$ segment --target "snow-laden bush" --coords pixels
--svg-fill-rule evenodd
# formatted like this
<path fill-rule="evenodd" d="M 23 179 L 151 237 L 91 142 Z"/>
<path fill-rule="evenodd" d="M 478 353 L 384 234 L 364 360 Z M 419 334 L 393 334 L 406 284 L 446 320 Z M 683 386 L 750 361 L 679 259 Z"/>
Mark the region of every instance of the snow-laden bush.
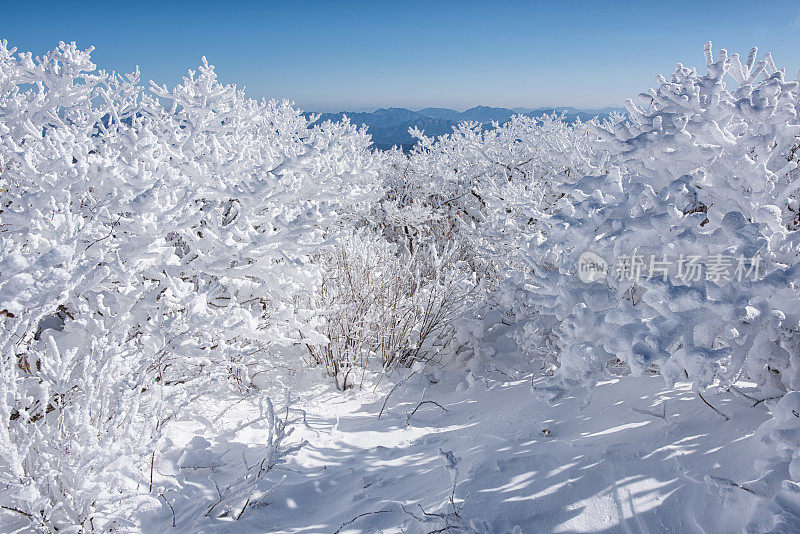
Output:
<path fill-rule="evenodd" d="M 113 337 L 101 337 L 89 333 L 85 344 L 68 348 L 69 342 L 60 335 L 61 349 L 54 335 L 46 332 L 43 347 L 30 350 L 26 355 L 27 361 L 35 361 L 36 372 L 21 369 L 16 357 L 4 357 L 0 371 L 0 415 L 5 423 L 0 430 L 0 451 L 3 461 L 1 501 L 7 522 L 15 515 L 27 519 L 34 528 L 49 531 L 59 531 L 71 526 L 79 526 L 82 530 L 124 528 L 132 526 L 132 514 L 159 507 L 141 488 L 143 481 L 141 459 L 153 451 L 162 409 L 160 395 L 155 394 L 152 374 L 135 344 L 113 338 L 124 332 L 118 328 Z M 102 327 L 102 323 L 89 321 L 88 327 Z"/>
<path fill-rule="evenodd" d="M 171 90 L 153 85 L 151 95 L 139 87 L 138 73 L 122 76 L 96 69 L 87 52 L 65 44 L 38 59 L 0 44 L 0 307 L 2 363 L 0 447 L 2 521 L 22 519 L 45 530 L 126 528 L 138 495 L 147 495 L 145 458 L 155 446 L 159 428 L 191 399 L 231 380 L 245 387 L 266 346 L 317 336 L 307 313 L 297 308 L 298 296 L 314 288 L 319 271 L 309 259 L 341 230 L 339 214 L 380 191 L 373 183 L 382 157 L 369 149 L 369 136 L 346 123 L 315 126 L 287 102 L 249 100 L 235 87 L 219 83 L 212 67 L 204 64 Z"/>
<path fill-rule="evenodd" d="M 542 232 L 538 211 L 547 211 L 557 199 L 554 184 L 568 183 L 600 165 L 599 156 L 593 152 L 588 125 L 579 122 L 571 126 L 555 115 L 532 118 L 520 115 L 501 126 L 496 124 L 488 129 L 477 123 L 462 123 L 450 134 L 435 139 L 413 130 L 419 141 L 408 158 L 393 161 L 386 182 L 386 194 L 375 217 L 384 224 L 387 236 L 401 243 L 412 253 L 418 242 L 463 244 L 463 256 L 479 274 L 509 266 L 519 248 L 526 248 L 529 241 Z"/>
<path fill-rule="evenodd" d="M 313 363 L 322 364 L 341 390 L 363 383 L 365 372 L 374 359 L 380 372 L 389 372 L 400 366 L 411 367 L 416 361 L 430 361 L 448 343 L 454 332 L 453 324 L 464 311 L 475 284 L 468 267 L 458 260 L 454 249 L 437 250 L 435 246 L 417 247 L 413 254 L 399 253 L 396 246 L 365 230 L 354 233 L 335 248 L 322 254 L 320 261 L 323 268 L 322 281 L 310 304 L 320 311 L 323 324 L 318 330 L 326 336 L 323 342 L 305 342 Z"/>
<path fill-rule="evenodd" d="M 498 297 L 516 293 L 517 271 L 527 269 L 525 252 L 545 231 L 537 211 L 547 211 L 556 201 L 553 183 L 567 182 L 595 167 L 590 163 L 600 160 L 589 142 L 589 127 L 581 122 L 571 126 L 555 115 L 534 119 L 518 115 L 507 124 L 487 129 L 476 123 L 461 123 L 452 134 L 434 139 L 414 130 L 420 141 L 408 157 L 397 150 L 386 153 L 382 198 L 350 219 L 359 230 L 358 237 L 320 259 L 325 273 L 314 307 L 324 310 L 326 343 L 307 343 L 312 362 L 323 364 L 330 375 L 345 377 L 377 355 L 384 371 L 430 357 L 449 344 L 447 354 L 468 358 L 476 352 L 466 332 L 483 330 L 468 316 L 481 316 L 497 306 L 516 314 L 519 299 Z M 486 291 L 499 283 L 505 291 Z"/>
<path fill-rule="evenodd" d="M 34 526 L 51 531 L 71 527 L 103 529 L 126 523 L 131 507 L 122 502 L 136 496 L 137 460 L 150 449 L 153 432 L 160 419 L 160 400 L 153 377 L 145 372 L 154 357 L 147 350 L 153 343 L 148 331 L 136 336 L 137 322 L 157 309 L 152 299 L 143 301 L 147 289 L 140 277 L 150 262 L 142 241 L 130 239 L 123 248 L 112 236 L 123 214 L 123 190 L 114 187 L 122 164 L 100 152 L 120 150 L 128 125 L 103 120 L 112 115 L 127 117 L 136 102 L 135 74 L 125 79 L 102 73 L 94 75 L 88 53 L 66 44 L 36 61 L 28 54 L 13 55 L 4 42 L 0 44 L 2 91 L 0 95 L 0 154 L 3 189 L 0 284 L 0 307 L 3 313 L 1 411 L 4 420 L 0 450 L 4 489 L 0 492 L 5 520 L 27 518 Z M 139 259 L 123 266 L 125 256 Z M 141 391 L 150 392 L 145 406 Z"/>
<path fill-rule="evenodd" d="M 564 194 L 558 188 L 598 169 L 606 168 L 607 153 L 599 149 L 589 123 L 569 124 L 555 114 L 537 118 L 516 115 L 508 123 L 487 128 L 477 123 L 462 123 L 450 134 L 433 139 L 415 130 L 419 143 L 407 158 L 397 154 L 390 155 L 384 197 L 370 213 L 373 226 L 409 254 L 428 243 L 454 250 L 457 258 L 467 263 L 483 287 L 470 306 L 472 319 L 458 320 L 457 352 L 474 353 L 468 332 L 483 330 L 482 326 L 473 323 L 498 312 L 510 316 L 517 325 L 525 325 L 533 314 L 527 273 L 531 268 L 532 250 L 548 236 L 551 211 Z M 537 316 L 536 326 L 521 334 L 523 348 L 538 354 L 550 353 L 555 324 L 543 329 L 544 316 Z"/>
<path fill-rule="evenodd" d="M 669 81 L 659 76 L 659 88 L 642 95 L 643 108 L 628 101 L 630 121 L 594 125 L 598 136 L 597 151 L 609 154 L 609 172 L 590 175 L 560 187 L 564 195 L 549 218 L 549 236 L 532 252 L 534 304 L 543 324 L 556 325 L 560 377 L 589 385 L 604 373 L 608 360 L 619 359 L 635 373 L 657 368 L 670 381 L 688 378 L 700 389 L 716 384 L 730 384 L 744 374 L 762 383 L 776 379 L 792 390 L 800 385 L 800 364 L 796 350 L 800 303 L 795 280 L 800 275 L 793 207 L 797 178 L 800 90 L 797 82 L 786 81 L 769 56 L 756 64 L 754 49 L 743 66 L 736 54 L 730 56 L 723 50 L 715 62 L 707 45 L 707 75 L 679 65 Z M 583 252 L 593 252 L 612 264 L 612 272 L 594 283 L 586 284 L 577 277 L 577 262 Z M 702 257 L 705 268 L 697 277 L 675 277 L 691 256 Z M 663 269 L 650 273 L 650 266 L 665 268 L 664 260 L 673 262 L 671 275 L 663 277 Z M 642 257 L 641 275 L 630 266 Z"/>

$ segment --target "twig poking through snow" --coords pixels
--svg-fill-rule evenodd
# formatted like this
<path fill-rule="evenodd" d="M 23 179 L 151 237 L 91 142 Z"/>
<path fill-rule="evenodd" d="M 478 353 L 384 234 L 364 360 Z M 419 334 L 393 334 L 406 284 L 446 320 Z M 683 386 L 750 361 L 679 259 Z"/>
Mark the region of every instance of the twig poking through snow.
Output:
<path fill-rule="evenodd" d="M 0 505 L 0 509 L 2 509 L 20 514 L 30 519 L 34 519 L 34 517 L 32 514 L 25 512 L 13 507 L 3 506 L 5 505 Z"/>
<path fill-rule="evenodd" d="M 380 419 L 385 409 L 388 402 L 389 398 L 394 391 L 398 387 L 402 384 L 408 379 L 416 373 L 416 371 L 412 371 L 408 376 L 399 381 L 395 384 L 387 395 L 385 399 L 381 409 L 377 418 Z"/>
<path fill-rule="evenodd" d="M 406 424 L 408 424 L 411 418 L 422 405 L 427 404 L 432 404 L 440 408 L 445 412 L 449 411 L 436 401 L 426 400 L 421 400 L 418 404 L 413 411 L 406 415 Z"/>
<path fill-rule="evenodd" d="M 444 522 L 444 526 L 428 532 L 428 534 L 434 534 L 446 532 L 452 530 L 459 532 L 475 532 L 475 529 L 465 530 L 466 525 L 460 513 L 463 507 L 455 505 L 455 493 L 458 480 L 458 464 L 462 459 L 455 456 L 452 451 L 446 451 L 440 448 L 439 453 L 440 457 L 444 460 L 444 466 L 451 478 L 451 491 L 448 499 L 451 511 L 431 512 L 426 511 L 420 503 L 416 503 L 423 516 L 419 516 L 412 511 L 403 506 L 402 510 L 416 520 L 422 523 L 439 522 Z"/>
<path fill-rule="evenodd" d="M 221 491 L 217 482 L 213 477 L 209 477 L 214 484 L 218 494 L 218 498 L 211 506 L 207 511 L 205 515 L 208 517 L 217 505 L 221 503 L 224 499 Z"/>
<path fill-rule="evenodd" d="M 761 403 L 770 400 L 777 400 L 781 398 L 781 396 L 772 396 L 759 399 L 745 393 L 738 388 L 733 385 L 728 389 L 751 401 L 755 401 L 753 405 L 752 403 L 752 407 L 756 407 Z"/>
<path fill-rule="evenodd" d="M 172 522 L 171 524 L 174 529 L 176 525 L 176 523 L 175 512 L 172 503 L 168 501 L 164 494 L 159 494 L 159 498 L 160 496 L 164 501 L 171 511 L 172 515 Z"/>
<path fill-rule="evenodd" d="M 713 486 L 719 489 L 728 488 L 737 488 L 754 495 L 764 497 L 759 493 L 732 480 L 723 477 L 719 477 L 711 475 L 705 475 L 705 481 L 707 485 Z"/>
<path fill-rule="evenodd" d="M 752 397 L 752 396 L 745 393 L 740 389 L 735 386 L 731 385 L 728 389 L 749 400 L 757 403 L 760 402 L 758 398 Z"/>
<path fill-rule="evenodd" d="M 370 515 L 385 513 L 391 512 L 393 510 L 380 510 L 376 511 L 366 512 L 358 515 L 352 519 L 345 522 L 333 533 L 338 534 L 347 526 L 353 523 L 362 517 Z"/>
<path fill-rule="evenodd" d="M 730 419 L 730 418 L 718 409 L 706 401 L 702 394 L 698 392 L 698 397 L 708 406 L 727 421 L 731 420 Z"/>
<path fill-rule="evenodd" d="M 152 492 L 153 484 L 154 467 L 155 455 L 156 454 L 155 449 L 152 453 L 150 466 L 150 470 L 149 487 L 148 492 Z"/>
<path fill-rule="evenodd" d="M 754 403 L 752 407 L 755 407 L 762 402 L 769 400 L 777 400 L 781 398 L 780 396 L 773 396 L 769 397 L 766 397 L 762 399 L 758 400 Z"/>
<path fill-rule="evenodd" d="M 666 413 L 666 404 L 664 401 L 661 406 L 661 413 L 651 410 L 642 409 L 636 408 L 632 408 L 631 411 L 638 414 L 645 415 L 661 419 L 666 423 L 667 422 Z"/>

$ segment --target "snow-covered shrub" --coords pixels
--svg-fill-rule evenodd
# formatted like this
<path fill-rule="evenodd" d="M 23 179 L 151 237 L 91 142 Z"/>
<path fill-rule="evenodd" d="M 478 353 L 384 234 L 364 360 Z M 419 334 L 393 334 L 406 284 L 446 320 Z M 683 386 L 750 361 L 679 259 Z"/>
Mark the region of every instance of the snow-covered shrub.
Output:
<path fill-rule="evenodd" d="M 464 256 L 478 273 L 501 266 L 506 268 L 518 250 L 544 231 L 538 211 L 547 212 L 557 198 L 553 187 L 590 172 L 600 163 L 589 142 L 590 131 L 587 125 L 579 122 L 571 125 L 554 115 L 534 119 L 521 115 L 514 117 L 506 124 L 487 129 L 476 123 L 463 123 L 451 134 L 434 139 L 415 130 L 419 142 L 407 159 L 393 162 L 386 183 L 386 197 L 381 203 L 377 219 L 384 221 L 388 237 L 402 243 L 412 252 L 417 241 L 456 243 L 466 242 Z"/>
<path fill-rule="evenodd" d="M 26 372 L 15 357 L 4 357 L 0 371 L 0 411 L 4 424 L 0 431 L 0 449 L 4 464 L 0 498 L 7 521 L 26 518 L 34 528 L 57 532 L 71 525 L 84 531 L 127 528 L 132 525 L 133 515 L 159 506 L 139 488 L 143 482 L 140 460 L 153 450 L 161 409 L 159 396 L 141 394 L 156 387 L 136 345 L 90 334 L 87 343 L 67 349 L 68 342 L 61 335 L 62 347 L 48 330 L 42 347 L 26 354 L 27 361 L 36 361 L 37 372 Z M 96 322 L 87 326 L 102 326 Z"/>
<path fill-rule="evenodd" d="M 457 257 L 453 249 L 438 251 L 435 246 L 417 247 L 412 255 L 366 230 L 354 233 L 336 248 L 322 254 L 320 262 L 323 268 L 322 281 L 311 304 L 322 313 L 323 325 L 319 330 L 326 337 L 322 342 L 306 341 L 308 352 L 314 363 L 323 365 L 342 391 L 363 380 L 367 368 L 374 359 L 383 373 L 401 366 L 411 366 L 415 361 L 430 361 L 453 335 L 453 324 L 465 309 L 475 284 L 469 270 Z M 360 371 L 361 376 L 349 376 Z"/>
<path fill-rule="evenodd" d="M 130 240 L 124 248 L 113 236 L 128 205 L 120 174 L 125 164 L 108 157 L 129 141 L 130 125 L 108 120 L 112 116 L 129 118 L 136 101 L 136 74 L 123 78 L 105 73 L 94 75 L 88 52 L 67 44 L 35 61 L 28 53 L 15 57 L 4 41 L 0 45 L 2 91 L 0 95 L 0 183 L 3 190 L 0 242 L 0 307 L 3 311 L 3 332 L 0 340 L 2 379 L 0 404 L 3 420 L 0 454 L 4 489 L 0 492 L 5 520 L 27 519 L 36 528 L 55 531 L 69 527 L 105 529 L 123 526 L 136 503 L 139 459 L 148 453 L 161 412 L 158 388 L 153 376 L 146 372 L 152 361 L 150 332 L 137 332 L 137 322 L 156 309 L 140 276 L 150 260 L 141 241 Z M 123 266 L 126 253 L 137 260 Z"/>
<path fill-rule="evenodd" d="M 244 381 L 253 364 L 257 365 L 262 349 L 271 344 L 290 344 L 302 336 L 314 337 L 307 312 L 298 309 L 296 297 L 316 287 L 320 270 L 308 259 L 341 231 L 339 211 L 352 210 L 355 203 L 367 201 L 381 190 L 372 185 L 381 156 L 369 150 L 369 136 L 348 123 L 324 123 L 311 129 L 311 121 L 286 102 L 248 100 L 235 87 L 218 84 L 212 67 L 204 66 L 171 91 L 154 87 L 156 95 L 172 101 L 172 109 L 155 108 L 162 117 L 158 127 L 165 128 L 154 139 L 167 167 L 162 172 L 169 177 L 168 188 L 178 194 L 168 200 L 174 222 L 165 242 L 172 248 L 177 259 L 168 271 L 190 284 L 204 314 L 220 322 L 216 330 L 220 338 L 211 343 L 218 358 L 224 345 L 230 348 L 232 373 Z M 255 360 L 243 356 L 251 353 L 257 355 Z"/>
<path fill-rule="evenodd" d="M 398 153 L 390 155 L 384 197 L 369 214 L 374 228 L 410 254 L 429 243 L 452 248 L 459 259 L 465 261 L 481 283 L 483 290 L 470 306 L 472 319 L 458 323 L 460 351 L 474 352 L 467 333 L 482 330 L 480 317 L 492 316 L 496 312 L 513 317 L 521 326 L 534 312 L 528 300 L 529 287 L 526 274 L 530 269 L 531 249 L 541 243 L 548 232 L 548 215 L 562 194 L 555 186 L 568 183 L 603 166 L 605 153 L 596 150 L 589 123 L 568 124 L 559 116 L 547 115 L 535 119 L 516 115 L 508 123 L 487 128 L 475 123 L 463 123 L 450 134 L 433 139 L 418 131 L 412 132 L 421 140 L 408 157 Z M 541 346 L 540 339 L 534 344 L 528 334 L 524 346 Z"/>
<path fill-rule="evenodd" d="M 795 279 L 800 275 L 791 199 L 797 182 L 798 106 L 800 94 L 797 82 L 786 81 L 769 56 L 756 64 L 754 49 L 745 65 L 723 50 L 715 62 L 707 46 L 707 75 L 679 65 L 669 81 L 659 76 L 659 88 L 641 96 L 644 108 L 628 102 L 630 121 L 596 125 L 598 151 L 610 154 L 608 173 L 593 174 L 561 187 L 564 195 L 549 218 L 549 237 L 532 254 L 535 274 L 531 279 L 538 314 L 556 324 L 561 378 L 590 384 L 601 375 L 608 361 L 617 357 L 636 374 L 656 367 L 671 381 L 688 377 L 698 388 L 733 382 L 744 373 L 763 384 L 777 374 L 785 387 L 796 388 L 798 362 L 793 353 L 800 310 Z M 685 259 L 691 256 L 728 261 L 729 276 L 715 276 L 706 269 L 695 279 L 680 280 L 673 276 L 647 276 L 651 258 L 661 262 L 666 254 L 677 265 L 683 253 Z M 575 267 L 582 252 L 594 252 L 610 263 L 623 258 L 645 258 L 641 277 L 629 267 L 589 285 L 578 280 Z M 754 256 L 760 258 L 758 276 L 735 277 L 735 268 L 751 269 Z"/>
<path fill-rule="evenodd" d="M 206 62 L 174 89 L 152 86 L 152 96 L 140 87 L 137 73 L 124 76 L 96 70 L 89 53 L 65 44 L 38 59 L 0 43 L 0 300 L 2 379 L 0 386 L 0 463 L 3 488 L 0 492 L 2 520 L 28 520 L 39 529 L 125 529 L 139 496 L 147 494 L 146 461 L 162 425 L 193 398 L 233 382 L 245 387 L 265 348 L 314 335 L 310 313 L 297 308 L 298 297 L 314 287 L 320 271 L 309 259 L 342 230 L 341 214 L 381 191 L 373 182 L 382 157 L 369 149 L 369 136 L 346 123 L 314 126 L 287 102 L 249 100 L 234 86 L 220 84 Z"/>

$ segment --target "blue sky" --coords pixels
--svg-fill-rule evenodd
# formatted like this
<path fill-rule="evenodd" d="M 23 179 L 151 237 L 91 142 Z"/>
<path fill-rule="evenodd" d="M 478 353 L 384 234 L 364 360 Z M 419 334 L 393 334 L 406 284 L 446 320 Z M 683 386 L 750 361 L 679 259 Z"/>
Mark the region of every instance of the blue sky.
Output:
<path fill-rule="evenodd" d="M 95 46 L 94 62 L 104 68 L 130 72 L 138 63 L 145 77 L 172 85 L 205 54 L 223 81 L 244 86 L 252 97 L 288 97 L 305 109 L 327 111 L 393 106 L 410 107 L 440 106 L 462 109 L 476 105 L 519 107 L 570 105 L 584 107 L 615 105 L 653 85 L 655 74 L 672 72 L 675 62 L 703 66 L 703 42 L 744 54 L 756 43 L 762 52 L 772 51 L 778 66 L 785 66 L 792 80 L 800 67 L 800 0 L 758 1 L 616 2 L 597 0 L 590 2 L 428 2 L 406 1 L 378 2 L 136 2 L 126 5 L 112 3 L 7 1 L 0 9 L 0 36 L 21 50 L 41 53 L 54 47 L 59 40 L 76 41 L 81 47 Z"/>

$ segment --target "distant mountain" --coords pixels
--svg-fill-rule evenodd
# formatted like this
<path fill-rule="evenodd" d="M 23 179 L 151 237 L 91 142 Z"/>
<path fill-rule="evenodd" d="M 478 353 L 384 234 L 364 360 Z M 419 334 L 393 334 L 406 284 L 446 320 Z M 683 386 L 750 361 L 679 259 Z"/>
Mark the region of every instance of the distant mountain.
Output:
<path fill-rule="evenodd" d="M 419 110 L 418 112 L 416 112 L 430 117 L 452 121 L 459 121 L 461 114 L 461 112 L 446 108 L 441 108 L 430 107 Z"/>
<path fill-rule="evenodd" d="M 625 109 L 612 107 L 593 109 L 581 109 L 570 107 L 544 108 L 516 108 L 512 109 L 483 106 L 477 106 L 461 112 L 446 108 L 438 108 L 430 107 L 415 111 L 404 108 L 383 108 L 370 112 L 354 112 L 321 113 L 319 121 L 330 120 L 336 122 L 342 119 L 342 115 L 347 115 L 352 123 L 367 126 L 372 137 L 374 146 L 382 151 L 397 145 L 407 152 L 416 142 L 407 131 L 414 126 L 422 130 L 429 136 L 438 136 L 450 133 L 458 123 L 466 121 L 483 123 L 488 129 L 493 121 L 503 125 L 515 114 L 523 114 L 530 117 L 538 117 L 555 113 L 564 114 L 566 122 L 587 121 L 595 117 L 605 118 L 615 111 L 624 113 Z"/>

